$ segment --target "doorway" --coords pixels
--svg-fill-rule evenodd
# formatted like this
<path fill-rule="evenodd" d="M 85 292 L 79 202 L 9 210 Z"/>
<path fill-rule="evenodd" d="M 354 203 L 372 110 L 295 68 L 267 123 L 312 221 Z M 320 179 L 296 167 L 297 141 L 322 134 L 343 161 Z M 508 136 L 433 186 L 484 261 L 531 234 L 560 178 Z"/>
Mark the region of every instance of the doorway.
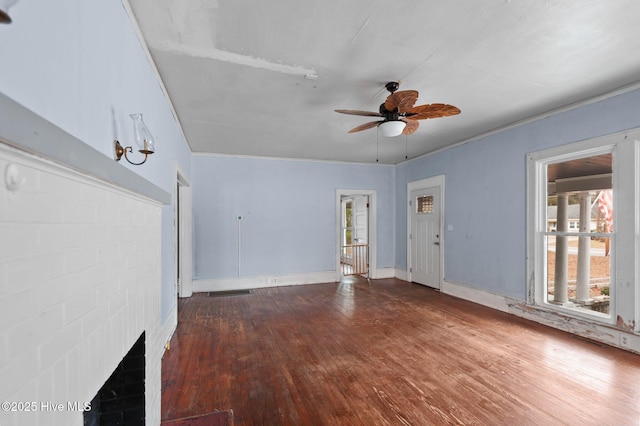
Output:
<path fill-rule="evenodd" d="M 408 227 L 407 240 L 407 256 L 409 281 L 437 289 L 441 287 L 443 267 L 442 238 L 442 225 L 443 209 L 444 175 L 409 183 L 408 188 L 408 212 L 407 223 Z"/>
<path fill-rule="evenodd" d="M 365 190 L 336 190 L 336 281 L 340 281 L 343 276 L 360 275 L 369 278 L 374 278 L 375 272 L 376 239 L 375 231 L 375 191 Z"/>
<path fill-rule="evenodd" d="M 344 196 L 341 200 L 341 244 L 340 251 L 341 273 L 344 276 L 355 275 L 360 275 L 367 278 L 369 273 L 368 239 L 368 220 L 369 198 L 367 195 L 355 195 L 351 196 Z"/>

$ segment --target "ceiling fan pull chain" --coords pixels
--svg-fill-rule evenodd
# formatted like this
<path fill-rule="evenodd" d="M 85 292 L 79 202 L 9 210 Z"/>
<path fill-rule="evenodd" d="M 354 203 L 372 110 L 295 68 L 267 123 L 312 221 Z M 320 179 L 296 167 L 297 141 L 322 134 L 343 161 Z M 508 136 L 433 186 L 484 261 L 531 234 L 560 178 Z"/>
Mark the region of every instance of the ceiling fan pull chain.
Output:
<path fill-rule="evenodd" d="M 377 140 L 376 151 L 376 163 L 380 162 L 379 161 L 379 129 L 376 129 Z"/>
<path fill-rule="evenodd" d="M 408 159 L 408 135 L 405 134 L 405 159 Z"/>

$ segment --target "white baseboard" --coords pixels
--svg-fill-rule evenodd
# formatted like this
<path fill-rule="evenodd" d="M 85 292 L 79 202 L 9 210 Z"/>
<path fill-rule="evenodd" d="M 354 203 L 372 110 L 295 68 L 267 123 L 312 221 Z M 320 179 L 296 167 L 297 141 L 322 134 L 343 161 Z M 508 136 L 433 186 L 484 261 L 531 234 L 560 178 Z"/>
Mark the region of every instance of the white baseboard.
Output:
<path fill-rule="evenodd" d="M 623 331 L 606 324 L 602 324 L 575 317 L 570 317 L 557 312 L 528 304 L 524 301 L 490 293 L 482 290 L 459 284 L 445 281 L 441 286 L 441 292 L 494 309 L 521 317 L 547 326 L 558 329 L 589 339 L 597 341 L 629 351 L 640 354 L 640 335 Z"/>
<path fill-rule="evenodd" d="M 372 274 L 371 278 L 374 279 L 383 279 L 392 278 L 396 277 L 396 273 L 397 273 L 395 268 L 380 268 L 376 269 L 375 274 Z"/>
<path fill-rule="evenodd" d="M 509 312 L 509 305 L 518 301 L 514 299 L 510 299 L 503 296 L 490 293 L 486 291 L 463 285 L 447 281 L 442 281 L 440 291 L 444 293 L 485 306 L 504 312 Z"/>
<path fill-rule="evenodd" d="M 276 275 L 249 277 L 240 277 L 213 279 L 193 279 L 193 292 L 226 291 L 285 286 L 311 284 L 336 282 L 336 275 L 335 271 L 329 271 L 327 272 L 322 272 L 286 275 Z"/>
<path fill-rule="evenodd" d="M 405 281 L 409 281 L 408 271 L 401 269 L 395 269 L 395 278 Z"/>
<path fill-rule="evenodd" d="M 160 332 L 162 337 L 162 341 L 164 342 L 163 356 L 169 346 L 169 343 L 177 327 L 177 303 L 170 313 L 162 327 Z"/>
<path fill-rule="evenodd" d="M 238 277 L 215 279 L 197 279 L 193 280 L 193 292 L 223 291 L 272 287 L 336 282 L 338 274 L 334 271 L 321 272 L 285 275 L 275 275 L 248 277 Z M 395 268 L 379 268 L 372 274 L 371 278 L 376 279 L 395 278 L 397 271 Z"/>

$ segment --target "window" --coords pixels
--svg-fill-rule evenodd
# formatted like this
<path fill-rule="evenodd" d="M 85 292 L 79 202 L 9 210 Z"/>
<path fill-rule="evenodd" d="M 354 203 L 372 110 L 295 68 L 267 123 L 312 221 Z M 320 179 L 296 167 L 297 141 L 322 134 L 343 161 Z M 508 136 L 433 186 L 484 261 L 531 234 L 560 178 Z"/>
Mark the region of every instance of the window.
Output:
<path fill-rule="evenodd" d="M 625 333 L 640 334 L 640 128 L 532 153 L 527 156 L 527 301 L 534 315 L 547 316 L 556 312 L 562 316 L 562 323 L 571 318 L 582 320 L 571 324 L 586 333 L 596 330 L 617 329 L 620 333 L 609 338 L 618 338 L 618 345 L 629 346 Z M 569 221 L 576 215 L 577 229 L 570 228 Z M 588 252 L 589 263 L 577 261 Z M 546 316 L 545 320 L 556 321 L 559 319 Z M 604 324 L 608 328 L 597 328 Z"/>
<path fill-rule="evenodd" d="M 426 196 L 418 196 L 416 200 L 417 214 L 429 214 L 433 213 L 433 195 L 428 195 Z"/>
<path fill-rule="evenodd" d="M 640 160 L 640 143 L 621 133 L 582 142 L 565 145 L 528 155 L 527 178 L 527 264 L 529 280 L 528 303 L 566 315 L 619 326 L 621 317 L 627 329 L 635 317 L 636 306 L 627 300 L 635 300 L 638 285 L 635 270 L 637 246 L 635 239 L 638 232 L 635 225 L 638 177 L 634 171 Z M 617 194 L 627 194 L 619 200 Z M 625 285 L 616 285 L 623 280 Z"/>

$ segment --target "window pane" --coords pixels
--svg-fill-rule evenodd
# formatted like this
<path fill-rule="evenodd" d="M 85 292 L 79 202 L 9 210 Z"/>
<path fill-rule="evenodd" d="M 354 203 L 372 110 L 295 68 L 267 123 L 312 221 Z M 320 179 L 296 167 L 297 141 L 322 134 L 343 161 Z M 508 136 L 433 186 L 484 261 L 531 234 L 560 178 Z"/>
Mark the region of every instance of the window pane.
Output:
<path fill-rule="evenodd" d="M 427 196 L 418 196 L 416 200 L 417 212 L 417 213 L 422 214 L 429 213 L 433 213 L 433 198 L 432 194 Z"/>
<path fill-rule="evenodd" d="M 612 232 L 613 226 L 611 178 L 612 174 L 612 154 L 608 153 L 590 157 L 549 164 L 547 168 L 547 220 L 544 235 L 546 247 L 546 301 L 551 304 L 567 307 L 590 313 L 609 314 L 610 296 L 610 251 L 613 237 L 606 235 Z"/>
<path fill-rule="evenodd" d="M 596 238 L 587 237 L 589 256 L 586 266 L 587 273 L 579 273 L 579 263 L 580 237 L 558 237 L 554 235 L 547 235 L 547 299 L 548 303 L 561 304 L 580 309 L 609 314 L 610 293 L 610 241 L 610 237 Z M 568 255 L 558 258 L 557 247 L 558 240 L 565 239 Z M 556 285 L 556 274 L 564 275 L 559 278 L 567 284 Z M 556 262 L 563 262 L 563 258 L 565 263 L 563 267 L 556 269 Z M 578 281 L 579 274 L 586 284 L 579 286 Z"/>

